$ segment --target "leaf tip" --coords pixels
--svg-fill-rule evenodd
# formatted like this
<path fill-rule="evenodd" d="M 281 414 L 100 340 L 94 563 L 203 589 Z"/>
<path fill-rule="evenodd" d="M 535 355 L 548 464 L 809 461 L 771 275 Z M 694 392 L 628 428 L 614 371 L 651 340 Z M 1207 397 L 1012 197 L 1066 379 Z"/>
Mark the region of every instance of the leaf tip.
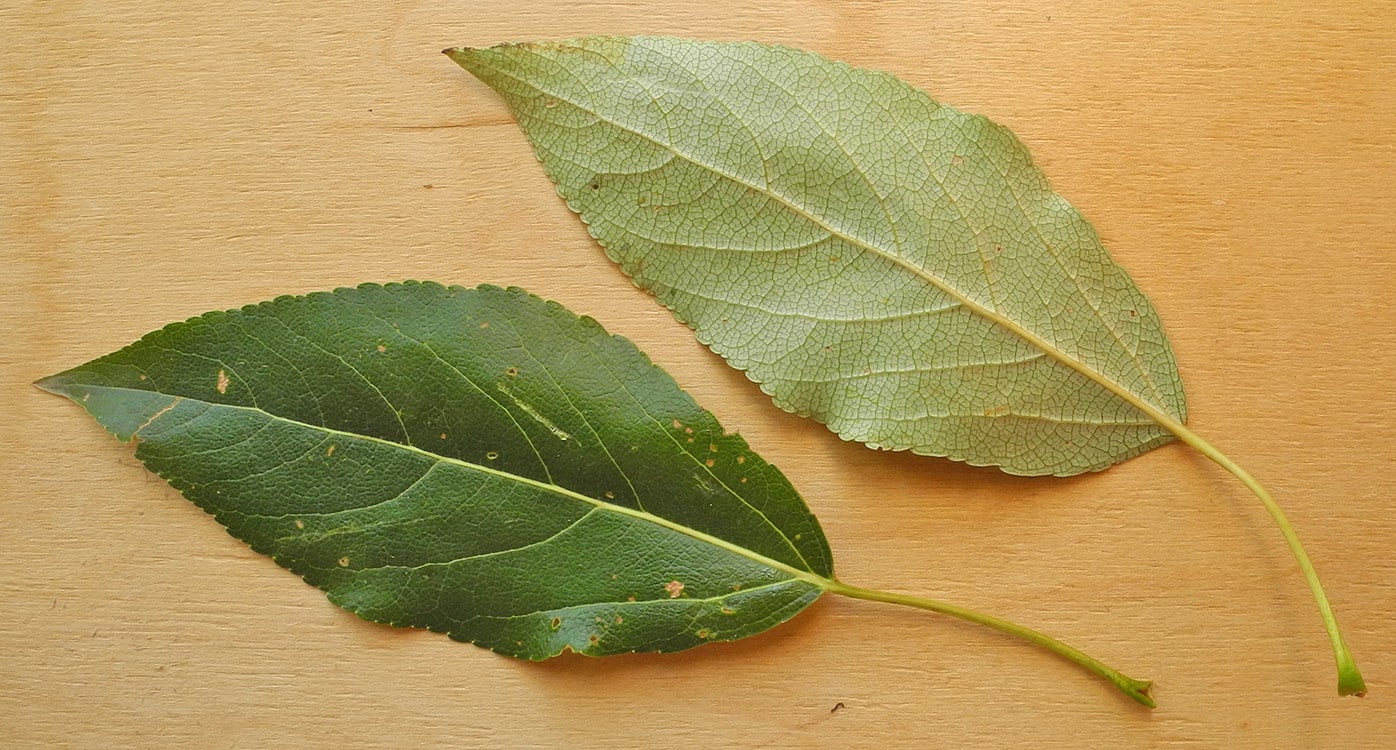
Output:
<path fill-rule="evenodd" d="M 442 53 L 458 64 L 464 66 L 466 62 L 473 54 L 476 50 L 463 46 L 449 47 L 442 50 Z"/>
<path fill-rule="evenodd" d="M 69 395 L 68 391 L 65 387 L 65 383 L 60 375 L 50 375 L 37 380 L 32 383 L 35 387 L 48 393 L 63 396 Z"/>

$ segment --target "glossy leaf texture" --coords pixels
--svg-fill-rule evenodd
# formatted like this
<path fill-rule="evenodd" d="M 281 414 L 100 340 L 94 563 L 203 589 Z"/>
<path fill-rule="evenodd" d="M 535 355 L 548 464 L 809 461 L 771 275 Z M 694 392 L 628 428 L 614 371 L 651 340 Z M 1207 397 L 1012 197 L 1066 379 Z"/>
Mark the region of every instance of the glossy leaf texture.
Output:
<path fill-rule="evenodd" d="M 672 651 L 756 634 L 786 620 L 816 599 L 833 572 L 829 549 L 818 523 L 783 475 L 723 428 L 627 340 L 609 335 L 595 322 L 515 289 L 408 283 L 290 297 L 170 325 L 115 353 L 41 381 L 40 387 L 72 398 L 120 440 L 135 442 L 138 458 L 249 545 L 324 590 L 333 602 L 371 621 L 430 629 L 518 658 L 543 659 L 568 650 L 594 655 L 636 651 Z"/>
<path fill-rule="evenodd" d="M 875 447 L 941 456 L 1020 474 L 1070 474 L 1099 470 L 1170 441 L 1174 435 L 1146 410 L 1185 422 L 1185 400 L 1174 359 L 1155 310 L 1077 211 L 1051 189 L 1022 144 L 1002 126 L 946 106 L 887 74 L 850 67 L 801 50 L 753 43 L 720 43 L 661 38 L 591 37 L 567 41 L 446 50 L 448 56 L 503 95 L 563 198 L 626 273 L 696 331 L 698 338 L 754 380 L 784 409 L 822 421 L 842 437 Z"/>

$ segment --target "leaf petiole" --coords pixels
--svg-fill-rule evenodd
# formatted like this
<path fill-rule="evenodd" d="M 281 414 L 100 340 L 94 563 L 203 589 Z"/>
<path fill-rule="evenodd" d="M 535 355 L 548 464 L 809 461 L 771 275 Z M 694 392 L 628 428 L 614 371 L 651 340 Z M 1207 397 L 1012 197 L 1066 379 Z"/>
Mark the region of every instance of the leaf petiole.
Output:
<path fill-rule="evenodd" d="M 1295 531 L 1278 505 L 1270 494 L 1253 476 L 1195 433 L 1176 421 L 1159 419 L 1160 423 L 1174 433 L 1182 441 L 1195 449 L 1234 475 L 1260 500 L 1283 535 L 1316 601 L 1334 653 L 1338 672 L 1338 691 L 1341 696 L 1353 695 L 1360 697 L 1366 694 L 1365 683 L 1344 639 L 1328 600 L 1314 568 Z"/>
<path fill-rule="evenodd" d="M 849 585 L 835 579 L 823 579 L 823 585 L 827 591 L 848 597 L 894 604 L 932 611 L 991 628 L 1022 639 L 1046 649 L 1109 681 L 1135 701 L 1150 708 L 1155 708 L 1156 704 L 1149 692 L 1153 682 L 1129 677 L 1070 645 L 1039 632 L 996 617 L 958 606 L 924 598 Z"/>

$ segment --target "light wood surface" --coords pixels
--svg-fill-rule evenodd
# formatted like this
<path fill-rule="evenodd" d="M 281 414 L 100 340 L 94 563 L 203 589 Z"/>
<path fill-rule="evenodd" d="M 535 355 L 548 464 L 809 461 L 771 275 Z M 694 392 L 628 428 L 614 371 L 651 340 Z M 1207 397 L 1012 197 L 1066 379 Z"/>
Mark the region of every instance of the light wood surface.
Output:
<path fill-rule="evenodd" d="M 716 0 L 676 3 L 492 0 L 229 2 L 0 0 L 0 229 L 0 404 L 4 487 L 0 512 L 0 744 L 9 747 L 706 747 L 1375 748 L 1396 746 L 1396 508 L 1396 241 L 1396 4 L 1353 2 L 847 2 Z M 1060 659 L 978 627 L 874 603 L 827 598 L 787 625 L 747 641 L 668 655 L 519 663 L 436 635 L 364 624 L 238 541 L 155 477 L 73 405 L 28 386 L 32 380 L 106 353 L 172 320 L 286 294 L 404 278 L 521 285 L 631 338 L 717 416 L 789 475 L 822 521 L 845 581 L 943 598 L 1039 627 L 1137 676 L 1155 679 L 1159 709 L 1150 713 Z M 1277 531 L 1241 484 L 1187 448 L 1173 444 L 1101 474 L 1065 480 L 1015 478 L 934 459 L 870 451 L 778 410 L 613 267 L 554 193 L 500 99 L 437 52 L 443 47 L 597 33 L 651 33 L 782 42 L 894 73 L 942 100 L 1008 124 L 1160 309 L 1187 386 L 1193 427 L 1270 486 L 1312 554 L 1372 692 L 1364 699 L 1338 699 L 1330 654 L 1313 603 Z"/>

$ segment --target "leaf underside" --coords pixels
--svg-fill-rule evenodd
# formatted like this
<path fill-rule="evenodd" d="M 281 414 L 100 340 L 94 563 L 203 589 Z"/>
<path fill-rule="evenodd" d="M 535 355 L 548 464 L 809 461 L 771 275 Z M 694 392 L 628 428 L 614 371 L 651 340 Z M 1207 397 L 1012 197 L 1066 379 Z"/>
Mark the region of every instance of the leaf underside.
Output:
<path fill-rule="evenodd" d="M 845 439 L 1002 468 L 1010 473 L 1067 475 L 1104 468 L 1169 441 L 1173 436 L 1116 391 L 1123 390 L 1183 423 L 1186 414 L 1181 382 L 1157 313 L 1126 273 L 1110 259 L 1090 225 L 1048 185 L 1020 142 L 1004 127 L 943 105 L 889 75 L 850 67 L 801 50 L 750 43 L 715 43 L 663 38 L 590 37 L 568 41 L 447 50 L 447 55 L 504 96 L 560 193 L 623 271 L 694 329 L 699 339 L 747 374 L 784 409 L 822 421 Z"/>
<path fill-rule="evenodd" d="M 751 452 L 742 437 L 729 435 L 627 340 L 609 335 L 595 322 L 515 289 L 465 289 L 412 283 L 289 297 L 170 325 L 117 352 L 39 382 L 41 388 L 73 398 L 120 440 L 137 442 L 137 458 L 247 543 L 326 592 L 333 602 L 371 621 L 436 630 L 517 658 L 543 659 L 567 650 L 596 655 L 636 651 L 672 651 L 751 635 L 789 619 L 823 592 L 816 580 L 833 575 L 829 549 L 818 523 L 781 473 Z"/>

